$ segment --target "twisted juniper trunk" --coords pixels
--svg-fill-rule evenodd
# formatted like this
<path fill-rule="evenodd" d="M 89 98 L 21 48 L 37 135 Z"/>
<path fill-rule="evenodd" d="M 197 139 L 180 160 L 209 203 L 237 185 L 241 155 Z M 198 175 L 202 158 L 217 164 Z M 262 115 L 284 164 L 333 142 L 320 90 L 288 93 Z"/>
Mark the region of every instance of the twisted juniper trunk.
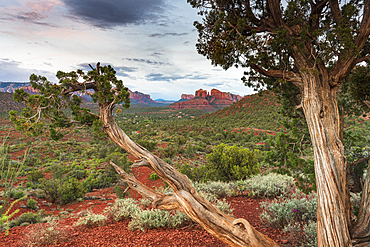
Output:
<path fill-rule="evenodd" d="M 302 76 L 304 87 L 302 94 L 302 104 L 310 133 L 314 151 L 315 171 L 318 195 L 318 209 L 317 213 L 318 235 L 318 246 L 352 246 L 351 240 L 349 232 L 351 209 L 347 178 L 348 169 L 346 159 L 344 153 L 344 147 L 340 137 L 340 119 L 337 104 L 336 96 L 338 88 L 334 88 L 329 85 L 328 78 L 324 76 L 319 76 L 311 73 L 307 73 Z"/>
<path fill-rule="evenodd" d="M 222 212 L 211 203 L 199 195 L 191 184 L 188 178 L 166 163 L 142 147 L 131 140 L 115 122 L 112 116 L 112 110 L 113 104 L 99 104 L 100 112 L 100 118 L 103 123 L 104 130 L 112 140 L 119 146 L 135 157 L 138 161 L 133 164 L 133 167 L 146 166 L 153 170 L 161 179 L 168 183 L 174 192 L 174 196 L 168 196 L 157 192 L 152 189 L 147 187 L 131 176 L 126 173 L 113 163 L 112 164 L 120 175 L 122 180 L 128 184 L 133 189 L 152 201 L 153 206 L 166 210 L 178 210 L 187 214 L 191 219 L 199 224 L 208 232 L 225 243 L 231 246 L 270 246 L 278 246 L 275 242 L 256 230 L 244 219 L 237 219 L 233 216 L 227 215 Z"/>

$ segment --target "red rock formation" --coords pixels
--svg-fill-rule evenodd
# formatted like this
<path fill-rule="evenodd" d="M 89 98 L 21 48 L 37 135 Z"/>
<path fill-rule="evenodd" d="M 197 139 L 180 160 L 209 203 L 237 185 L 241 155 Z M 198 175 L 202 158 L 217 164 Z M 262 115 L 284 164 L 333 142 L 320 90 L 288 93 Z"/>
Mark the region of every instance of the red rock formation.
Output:
<path fill-rule="evenodd" d="M 130 99 L 132 103 L 139 103 L 144 104 L 155 103 L 155 101 L 150 98 L 150 95 L 142 93 L 137 91 L 133 92 L 130 90 L 128 90 L 130 94 Z"/>
<path fill-rule="evenodd" d="M 242 97 L 238 95 L 232 94 L 228 92 L 222 92 L 216 89 L 212 89 L 211 92 L 211 96 L 215 98 L 213 99 L 225 99 L 229 100 L 233 102 L 239 101 Z"/>
<path fill-rule="evenodd" d="M 229 106 L 243 97 L 229 93 L 224 93 L 216 89 L 211 89 L 211 95 L 205 90 L 201 89 L 196 91 L 195 98 L 186 101 L 182 100 L 176 103 L 169 106 L 174 109 L 179 110 L 187 108 L 195 108 L 204 110 L 208 112 L 212 112 L 223 108 Z"/>
<path fill-rule="evenodd" d="M 203 110 L 208 112 L 212 112 L 216 110 L 210 103 L 209 101 L 200 97 L 199 97 L 186 101 L 178 102 L 173 104 L 168 107 L 171 107 L 173 109 L 180 110 L 188 108 L 194 108 Z"/>
<path fill-rule="evenodd" d="M 195 96 L 191 94 L 182 94 L 181 97 L 180 101 L 183 101 L 193 99 Z"/>
<path fill-rule="evenodd" d="M 199 97 L 206 98 L 208 95 L 209 97 L 209 95 L 206 90 L 200 89 L 201 90 L 197 90 L 195 94 L 195 97 Z"/>

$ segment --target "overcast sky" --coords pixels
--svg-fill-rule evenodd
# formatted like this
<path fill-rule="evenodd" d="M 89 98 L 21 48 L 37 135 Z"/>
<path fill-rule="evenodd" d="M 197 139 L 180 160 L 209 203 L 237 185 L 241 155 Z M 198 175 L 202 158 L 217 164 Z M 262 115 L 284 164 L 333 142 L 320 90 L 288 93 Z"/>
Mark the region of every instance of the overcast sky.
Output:
<path fill-rule="evenodd" d="M 253 93 L 252 89 L 245 87 L 241 80 L 243 69 L 230 69 L 226 72 L 219 67 L 212 66 L 210 61 L 198 54 L 195 48 L 197 37 L 197 32 L 193 25 L 194 20 L 201 20 L 196 11 L 184 0 L 0 0 L 0 81 L 7 82 L 27 82 L 31 73 L 43 75 L 52 81 L 57 82 L 55 75 L 58 70 L 69 71 L 81 68 L 87 71 L 89 63 L 94 65 L 99 61 L 103 65 L 111 64 L 116 70 L 118 77 L 124 81 L 124 85 L 133 91 L 139 91 L 151 95 L 152 99 L 178 100 L 182 93 L 192 94 L 200 88 L 208 90 L 215 88 L 225 92 L 229 92 L 243 96 Z"/>

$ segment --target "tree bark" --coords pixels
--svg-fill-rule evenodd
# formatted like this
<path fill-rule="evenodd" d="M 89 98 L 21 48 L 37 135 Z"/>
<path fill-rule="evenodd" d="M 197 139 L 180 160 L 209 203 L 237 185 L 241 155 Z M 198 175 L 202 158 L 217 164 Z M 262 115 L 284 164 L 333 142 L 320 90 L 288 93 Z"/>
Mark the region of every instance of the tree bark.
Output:
<path fill-rule="evenodd" d="M 112 164 L 120 175 L 122 180 L 126 182 L 131 188 L 152 201 L 153 206 L 166 210 L 178 210 L 187 214 L 191 219 L 199 224 L 208 232 L 230 246 L 253 246 L 257 247 L 266 246 L 278 246 L 276 242 L 254 229 L 246 219 L 238 219 L 230 215 L 226 215 L 211 203 L 199 195 L 191 184 L 188 178 L 162 160 L 155 156 L 144 148 L 132 141 L 115 122 L 112 116 L 113 103 L 109 104 L 99 104 L 100 112 L 100 118 L 103 123 L 103 127 L 105 132 L 110 138 L 114 142 L 119 146 L 135 157 L 138 161 L 133 164 L 133 167 L 146 166 L 153 170 L 161 179 L 168 183 L 174 192 L 174 196 L 168 196 L 157 192 L 147 187 L 118 167 Z"/>
<path fill-rule="evenodd" d="M 340 121 L 337 103 L 337 88 L 331 88 L 327 77 L 315 75 L 313 72 L 302 73 L 303 88 L 302 93 L 302 104 L 310 134 L 314 150 L 315 171 L 318 195 L 318 209 L 317 213 L 318 239 L 318 246 L 352 246 L 349 230 L 350 223 L 351 209 L 347 178 L 348 170 L 343 144 L 340 138 Z"/>

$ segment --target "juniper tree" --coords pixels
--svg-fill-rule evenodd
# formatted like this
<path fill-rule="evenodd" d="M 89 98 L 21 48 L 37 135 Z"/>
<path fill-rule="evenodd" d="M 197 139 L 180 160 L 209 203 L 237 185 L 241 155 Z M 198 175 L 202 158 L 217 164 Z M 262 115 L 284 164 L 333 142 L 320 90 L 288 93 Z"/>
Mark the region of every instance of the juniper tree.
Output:
<path fill-rule="evenodd" d="M 343 139 L 341 135 L 341 116 L 339 112 L 337 97 L 340 86 L 344 83 L 355 85 L 349 76 L 352 71 L 361 70 L 358 66 L 370 59 L 370 0 L 351 0 L 343 2 L 336 0 L 292 0 L 288 1 L 272 0 L 187 0 L 193 7 L 199 9 L 199 14 L 203 16 L 203 21 L 194 23 L 200 34 L 196 46 L 199 53 L 211 60 L 213 64 L 227 69 L 233 66 L 245 68 L 244 84 L 259 89 L 264 88 L 278 90 L 284 94 L 294 90 L 298 92 L 297 97 L 291 101 L 297 109 L 302 108 L 310 135 L 314 153 L 314 164 L 318 196 L 318 246 L 354 246 L 368 245 L 370 241 L 370 211 L 366 210 L 369 206 L 369 175 L 366 179 L 359 217 L 355 223 L 352 219 L 348 179 L 349 169 L 344 151 Z M 364 93 L 361 104 L 365 103 L 369 105 L 370 80 L 362 75 L 359 85 L 364 89 L 358 92 Z"/>
<path fill-rule="evenodd" d="M 132 167 L 138 167 L 147 166 L 173 189 L 174 195 L 170 196 L 158 192 L 146 186 L 112 162 L 110 163 L 120 175 L 121 179 L 132 189 L 138 192 L 152 202 L 153 207 L 165 210 L 178 210 L 186 214 L 210 233 L 224 242 L 233 246 L 278 246 L 275 242 L 257 231 L 244 219 L 238 219 L 231 215 L 226 214 L 198 194 L 187 177 L 143 147 L 132 141 L 116 123 L 113 116 L 115 106 L 122 103 L 124 108 L 130 105 L 128 89 L 124 87 L 122 81 L 116 78 L 114 69 L 109 66 L 100 67 L 99 62 L 95 68 L 87 73 L 80 70 L 67 73 L 59 71 L 56 75 L 60 82 L 55 85 L 42 76 L 30 75 L 31 86 L 38 91 L 38 95 L 31 95 L 20 89 L 14 93 L 14 99 L 26 103 L 27 107 L 23 109 L 20 115 L 14 111 L 10 111 L 10 119 L 15 123 L 16 128 L 38 136 L 44 132 L 48 133 L 52 139 L 57 140 L 63 138 L 63 130 L 80 126 L 92 127 L 99 134 L 105 134 L 115 143 L 133 156 L 136 160 Z M 83 107 L 81 98 L 77 92 L 88 93 L 94 102 L 100 107 L 97 114 Z"/>

